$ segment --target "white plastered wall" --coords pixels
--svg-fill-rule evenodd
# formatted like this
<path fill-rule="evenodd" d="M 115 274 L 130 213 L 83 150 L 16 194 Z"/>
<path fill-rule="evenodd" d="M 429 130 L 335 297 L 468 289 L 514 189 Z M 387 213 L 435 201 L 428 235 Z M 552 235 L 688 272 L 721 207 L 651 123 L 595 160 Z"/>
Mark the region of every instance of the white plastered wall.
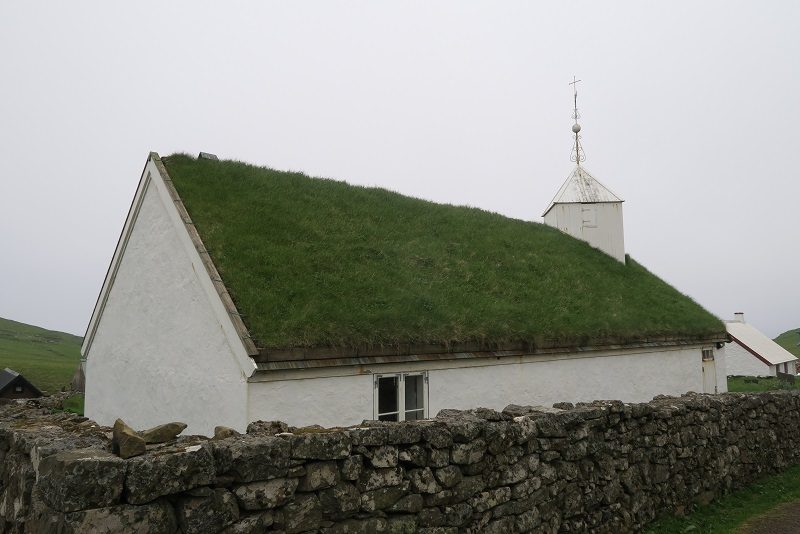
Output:
<path fill-rule="evenodd" d="M 254 366 L 226 319 L 225 311 L 152 159 L 147 165 L 134 205 L 89 330 L 91 344 L 83 346 L 86 359 L 86 415 L 102 424 L 112 424 L 118 416 L 135 428 L 140 429 L 171 421 L 182 421 L 189 425 L 185 432 L 211 435 L 216 424 L 244 430 L 246 426 L 247 362 Z"/>
<path fill-rule="evenodd" d="M 701 347 L 630 351 L 609 351 L 589 356 L 582 354 L 504 358 L 502 362 L 481 360 L 438 362 L 421 362 L 352 368 L 352 374 L 344 375 L 342 370 L 330 371 L 340 376 L 320 376 L 316 378 L 291 378 L 305 376 L 298 372 L 276 373 L 271 381 L 249 383 L 249 420 L 281 420 L 296 426 L 319 424 L 326 427 L 352 425 L 373 417 L 373 388 L 372 373 L 417 372 L 427 369 L 429 375 L 428 396 L 428 413 L 431 418 L 443 408 L 465 409 L 483 407 L 501 410 L 509 404 L 549 405 L 561 401 L 573 402 L 612 399 L 628 402 L 644 402 L 658 394 L 679 395 L 690 391 L 703 392 Z M 718 393 L 727 391 L 725 368 L 725 349 L 715 351 Z"/>
<path fill-rule="evenodd" d="M 564 203 L 556 204 L 544 215 L 544 223 L 572 236 L 587 242 L 592 246 L 605 252 L 619 261 L 625 262 L 624 232 L 621 202 L 606 202 L 589 204 L 571 203 Z M 584 210 L 594 210 L 594 214 L 589 221 L 589 212 Z"/>
<path fill-rule="evenodd" d="M 727 370 L 727 374 L 733 376 L 776 376 L 775 367 L 766 364 L 740 345 L 735 341 L 726 345 Z"/>

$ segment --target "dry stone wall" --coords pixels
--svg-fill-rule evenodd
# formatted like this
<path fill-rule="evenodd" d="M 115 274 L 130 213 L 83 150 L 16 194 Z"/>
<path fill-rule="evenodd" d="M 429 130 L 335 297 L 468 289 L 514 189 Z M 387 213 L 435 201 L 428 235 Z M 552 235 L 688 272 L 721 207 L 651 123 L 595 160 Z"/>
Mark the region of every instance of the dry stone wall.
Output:
<path fill-rule="evenodd" d="M 614 401 L 543 408 L 510 406 L 501 413 L 483 408 L 465 412 L 445 410 L 432 420 L 407 423 L 367 423 L 357 428 L 327 430 L 318 428 L 290 429 L 279 423 L 254 423 L 246 434 L 213 439 L 190 435 L 164 444 L 148 445 L 146 454 L 123 460 L 111 452 L 110 430 L 78 416 L 53 411 L 43 400 L 0 407 L 0 532 L 36 532 L 249 533 L 269 531 L 350 533 L 373 532 L 638 532 L 659 514 L 682 513 L 698 502 L 707 502 L 736 487 L 800 461 L 800 396 L 794 392 L 751 394 L 689 395 L 678 398 L 662 397 L 640 405 Z"/>

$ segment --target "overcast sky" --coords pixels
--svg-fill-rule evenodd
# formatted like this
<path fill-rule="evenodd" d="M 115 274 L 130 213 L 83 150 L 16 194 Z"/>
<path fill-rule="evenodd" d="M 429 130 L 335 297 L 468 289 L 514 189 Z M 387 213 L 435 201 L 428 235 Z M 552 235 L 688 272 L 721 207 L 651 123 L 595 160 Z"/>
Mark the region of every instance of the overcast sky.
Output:
<path fill-rule="evenodd" d="M 229 158 L 389 189 L 438 202 L 475 206 L 536 222 L 571 170 L 572 76 L 577 74 L 586 168 L 624 199 L 626 250 L 638 261 L 723 319 L 738 311 L 770 337 L 800 325 L 800 175 L 795 164 L 800 118 L 800 2 L 794 2 L 372 2 L 7 2 L 0 3 L 0 317 L 83 335 L 148 153 L 208 152 Z"/>

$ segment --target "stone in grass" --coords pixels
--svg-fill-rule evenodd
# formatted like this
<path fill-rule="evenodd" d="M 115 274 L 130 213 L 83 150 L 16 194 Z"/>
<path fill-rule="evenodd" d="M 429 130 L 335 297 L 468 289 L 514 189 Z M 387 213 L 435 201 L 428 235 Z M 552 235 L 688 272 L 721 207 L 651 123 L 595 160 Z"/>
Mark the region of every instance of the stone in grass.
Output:
<path fill-rule="evenodd" d="M 180 422 L 172 422 L 164 424 L 142 431 L 140 435 L 147 444 L 162 443 L 169 441 L 175 440 L 180 433 L 187 428 L 187 424 Z"/>
<path fill-rule="evenodd" d="M 129 426 L 121 419 L 117 419 L 114 424 L 112 435 L 112 451 L 123 459 L 129 458 L 146 453 L 146 445 L 145 440 L 141 437 Z"/>

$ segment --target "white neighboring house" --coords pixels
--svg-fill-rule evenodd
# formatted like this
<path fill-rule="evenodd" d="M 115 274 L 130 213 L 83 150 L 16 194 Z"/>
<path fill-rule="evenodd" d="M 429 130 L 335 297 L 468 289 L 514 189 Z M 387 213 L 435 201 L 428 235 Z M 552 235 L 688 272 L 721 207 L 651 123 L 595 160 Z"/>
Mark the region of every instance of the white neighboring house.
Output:
<path fill-rule="evenodd" d="M 726 348 L 727 366 L 727 375 L 732 376 L 776 376 L 777 372 L 795 375 L 797 358 L 792 354 L 744 320 L 744 313 L 735 313 L 735 320 L 726 322 L 726 329 L 732 341 Z"/>
<path fill-rule="evenodd" d="M 690 391 L 715 393 L 726 391 L 725 330 L 702 337 L 677 336 L 598 346 L 506 347 L 493 351 L 473 347 L 447 348 L 409 346 L 404 352 L 392 347 L 358 352 L 325 348 L 270 350 L 256 346 L 159 155 L 152 152 L 147 162 L 80 350 L 86 362 L 86 415 L 102 424 L 112 424 L 119 416 L 137 429 L 177 420 L 188 423 L 187 433 L 212 434 L 215 425 L 227 425 L 243 432 L 249 422 L 260 420 L 283 420 L 292 425 L 353 425 L 366 419 L 405 420 L 434 416 L 442 408 L 468 409 L 478 406 L 501 409 L 510 404 L 544 404 L 612 399 L 634 402 L 648 401 L 656 394 L 680 394 Z M 612 222 L 612 231 L 621 234 L 621 213 Z M 603 233 L 606 217 L 597 218 L 598 230 Z"/>

